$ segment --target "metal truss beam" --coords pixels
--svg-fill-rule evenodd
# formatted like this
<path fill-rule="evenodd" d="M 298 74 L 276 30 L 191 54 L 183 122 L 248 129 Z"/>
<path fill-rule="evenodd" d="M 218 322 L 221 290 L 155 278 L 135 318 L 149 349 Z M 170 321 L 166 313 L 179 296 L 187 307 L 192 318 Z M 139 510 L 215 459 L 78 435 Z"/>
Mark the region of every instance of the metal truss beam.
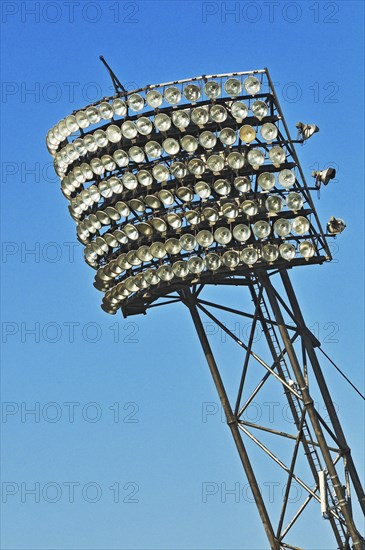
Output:
<path fill-rule="evenodd" d="M 288 534 L 303 514 L 311 500 L 320 502 L 323 496 L 320 491 L 319 473 L 326 475 L 328 506 L 326 513 L 338 547 L 342 550 L 365 550 L 364 540 L 355 526 L 352 511 L 350 493 L 350 479 L 354 487 L 361 506 L 364 507 L 364 494 L 344 435 L 314 350 L 320 344 L 306 326 L 286 270 L 279 273 L 286 293 L 282 297 L 272 284 L 272 278 L 264 271 L 242 281 L 242 285 L 249 288 L 254 308 L 253 314 L 241 310 L 220 305 L 199 297 L 205 285 L 197 283 L 191 290 L 185 287 L 177 290 L 179 298 L 189 309 L 237 449 L 254 497 L 257 508 L 272 550 L 278 550 L 286 548 L 300 549 L 286 540 Z M 297 432 L 293 434 L 277 429 L 248 422 L 242 418 L 243 413 L 268 380 L 275 380 L 282 388 L 290 409 Z M 221 371 L 218 367 L 205 331 L 199 311 L 218 325 L 245 353 L 236 397 L 231 404 L 222 380 Z M 250 461 L 244 440 L 250 440 L 288 474 L 278 524 L 275 529 L 268 509 L 260 492 L 253 465 Z M 211 312 L 211 308 L 253 319 L 247 345 L 243 342 L 221 321 Z M 247 428 L 293 441 L 293 451 L 287 464 Z M 309 494 L 288 524 L 284 527 L 288 510 L 289 495 L 293 480 Z M 332 425 L 328 425 L 316 410 L 309 386 L 308 368 L 312 368 Z M 261 325 L 273 363 L 269 364 L 253 350 L 255 329 Z M 248 396 L 244 395 L 252 359 L 267 371 Z M 302 461 L 307 461 L 313 480 L 308 484 L 297 471 L 300 453 Z M 340 461 L 344 468 L 345 486 L 343 486 L 336 466 Z M 293 344 L 300 339 L 301 358 L 299 359 Z M 285 323 L 284 315 L 288 316 L 294 325 Z M 230 283 L 237 287 L 237 280 Z M 328 443 L 329 437 L 334 443 Z"/>

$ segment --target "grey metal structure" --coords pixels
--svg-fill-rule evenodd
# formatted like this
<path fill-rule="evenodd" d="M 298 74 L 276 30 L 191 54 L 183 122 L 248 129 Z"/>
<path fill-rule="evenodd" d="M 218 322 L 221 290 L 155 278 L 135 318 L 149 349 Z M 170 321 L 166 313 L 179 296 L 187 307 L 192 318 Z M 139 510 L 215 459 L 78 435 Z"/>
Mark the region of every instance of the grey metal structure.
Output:
<path fill-rule="evenodd" d="M 112 315 L 120 309 L 124 316 L 145 313 L 151 308 L 181 301 L 189 310 L 271 548 L 301 548 L 296 528 L 313 502 L 318 501 L 318 513 L 326 517 L 339 549 L 365 549 L 364 541 L 355 524 L 351 503 L 356 499 L 364 513 L 365 495 L 317 357 L 320 344 L 305 323 L 287 272 L 294 267 L 321 263 L 331 260 L 327 237 L 321 226 L 310 192 L 317 189 L 308 187 L 268 71 L 264 70 L 206 76 L 150 86 L 127 93 L 104 60 L 115 86 L 116 95 L 74 113 L 56 125 L 48 134 L 47 141 L 72 216 L 77 223 L 79 240 L 85 244 L 85 260 L 96 269 L 95 287 L 104 292 L 103 309 Z M 230 400 L 223 381 L 224 367 L 219 367 L 206 334 L 201 312 L 243 350 L 244 359 L 236 395 Z M 247 421 L 244 413 L 256 397 L 265 391 L 270 383 L 282 391 L 293 419 L 290 431 Z M 257 446 L 285 475 L 285 486 L 280 513 L 274 519 L 261 494 L 259 481 L 247 449 L 248 443 Z M 204 289 L 213 287 L 236 287 L 238 304 L 242 296 L 242 287 L 250 298 L 252 311 L 203 299 Z M 217 317 L 216 311 L 251 320 L 252 324 L 247 345 Z M 267 434 L 292 445 L 287 463 L 263 438 Z M 294 482 L 306 495 L 293 513 L 289 496 Z M 255 352 L 255 329 L 261 328 L 266 344 L 267 355 Z M 314 392 L 328 410 L 328 420 L 323 419 L 314 403 Z M 253 387 L 249 381 L 252 372 L 256 377 L 258 364 L 260 377 Z M 86 132 L 86 128 L 98 123 L 98 129 Z"/>

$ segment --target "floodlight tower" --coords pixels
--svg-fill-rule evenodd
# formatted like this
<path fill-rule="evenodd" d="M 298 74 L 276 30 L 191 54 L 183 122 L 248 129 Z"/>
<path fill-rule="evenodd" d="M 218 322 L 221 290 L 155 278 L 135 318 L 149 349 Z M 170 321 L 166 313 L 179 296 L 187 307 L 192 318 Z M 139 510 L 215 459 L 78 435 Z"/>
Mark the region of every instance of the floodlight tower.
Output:
<path fill-rule="evenodd" d="M 345 226 L 343 221 L 332 217 L 324 234 L 310 193 L 334 177 L 334 169 L 315 173 L 315 186 L 308 186 L 269 74 L 267 69 L 201 77 L 155 85 L 127 92 L 103 59 L 113 80 L 115 95 L 76 111 L 59 122 L 48 132 L 47 141 L 70 213 L 77 224 L 77 237 L 85 246 L 85 261 L 96 270 L 95 287 L 104 292 L 102 309 L 113 315 L 120 309 L 125 317 L 145 313 L 153 307 L 180 302 L 189 310 L 271 548 L 300 548 L 302 531 L 296 531 L 297 525 L 314 503 L 318 502 L 318 515 L 327 519 L 339 549 L 364 549 L 364 540 L 356 526 L 352 506 L 357 499 L 364 512 L 365 504 L 364 492 L 317 357 L 321 344 L 306 325 L 288 274 L 293 267 L 319 264 L 332 260 L 327 238 L 341 232 Z M 235 397 L 230 396 L 223 381 L 225 367 L 219 368 L 203 325 L 202 312 L 243 349 L 243 364 L 240 368 Z M 290 430 L 249 422 L 245 416 L 248 406 L 270 385 L 284 395 L 293 419 Z M 257 447 L 283 472 L 285 483 L 281 508 L 271 511 L 261 493 L 256 464 L 249 458 L 248 445 Z M 250 319 L 252 326 L 246 343 L 216 316 L 215 311 Z M 234 307 L 203 298 L 204 291 L 235 286 L 237 294 Z M 288 521 L 292 483 L 299 485 L 305 495 Z M 316 125 L 299 123 L 297 143 L 305 141 L 319 130 Z M 267 352 L 255 351 L 255 331 L 259 326 L 263 332 Z M 323 419 L 314 403 L 314 392 L 328 410 L 328 420 Z M 289 446 L 289 459 L 285 462 L 277 455 Z M 249 297 L 249 305 L 244 305 L 244 296 Z"/>

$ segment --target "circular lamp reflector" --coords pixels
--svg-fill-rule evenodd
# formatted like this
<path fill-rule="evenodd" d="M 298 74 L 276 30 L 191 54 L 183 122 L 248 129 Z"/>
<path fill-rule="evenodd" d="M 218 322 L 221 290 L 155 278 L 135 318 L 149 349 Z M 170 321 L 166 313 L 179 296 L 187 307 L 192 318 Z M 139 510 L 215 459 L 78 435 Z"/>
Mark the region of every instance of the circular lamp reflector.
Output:
<path fill-rule="evenodd" d="M 260 82 L 256 77 L 252 76 L 249 77 L 244 80 L 244 87 L 247 92 L 251 95 L 253 95 L 257 94 L 260 90 L 261 86 Z"/>
<path fill-rule="evenodd" d="M 309 221 L 304 217 L 303 216 L 299 216 L 293 220 L 292 225 L 293 231 L 298 234 L 301 235 L 309 231 L 310 225 Z"/>
<path fill-rule="evenodd" d="M 289 192 L 286 198 L 286 202 L 288 209 L 293 211 L 297 211 L 301 209 L 303 205 L 303 200 L 302 196 L 298 193 L 294 192 Z"/>
<path fill-rule="evenodd" d="M 288 235 L 291 231 L 291 224 L 290 220 L 286 219 L 278 219 L 274 224 L 274 230 L 277 235 L 281 237 L 284 237 Z"/>
<path fill-rule="evenodd" d="M 211 254 L 207 254 L 205 258 L 206 266 L 207 269 L 213 271 L 218 270 L 221 265 L 221 260 L 219 255 L 214 253 L 209 253 Z"/>
<path fill-rule="evenodd" d="M 266 244 L 266 245 L 262 247 L 261 253 L 262 257 L 266 262 L 271 263 L 275 261 L 278 257 L 279 253 L 277 245 L 270 244 Z"/>
<path fill-rule="evenodd" d="M 265 206 L 269 213 L 276 213 L 280 212 L 283 206 L 283 199 L 278 195 L 269 195 L 265 202 Z"/>
<path fill-rule="evenodd" d="M 240 260 L 240 256 L 238 252 L 234 250 L 230 250 L 225 252 L 222 256 L 222 260 L 225 266 L 232 270 L 236 268 L 239 264 Z"/>
<path fill-rule="evenodd" d="M 288 169 L 284 169 L 279 173 L 279 177 L 278 178 L 279 182 L 284 188 L 288 188 L 295 184 L 295 177 L 294 173 L 290 170 Z"/>
<path fill-rule="evenodd" d="M 182 95 L 180 90 L 174 86 L 171 86 L 166 89 L 164 93 L 164 97 L 168 104 L 175 105 L 179 103 L 181 99 Z"/>
<path fill-rule="evenodd" d="M 230 230 L 228 228 L 224 227 L 219 227 L 214 233 L 214 240 L 218 243 L 224 245 L 229 243 L 232 239 L 232 234 Z"/>
<path fill-rule="evenodd" d="M 262 172 L 258 177 L 257 181 L 259 186 L 262 190 L 267 191 L 271 189 L 275 186 L 275 175 L 271 173 L 267 172 Z"/>
<path fill-rule="evenodd" d="M 146 102 L 149 106 L 153 108 L 157 108 L 161 105 L 163 101 L 163 97 L 161 93 L 159 91 L 155 90 L 150 90 L 146 95 Z"/>
<path fill-rule="evenodd" d="M 289 243 L 284 243 L 279 246 L 279 252 L 281 257 L 285 260 L 290 261 L 295 258 L 296 254 L 296 250 L 294 245 Z"/>
<path fill-rule="evenodd" d="M 299 246 L 299 250 L 301 254 L 305 259 L 309 259 L 310 258 L 314 255 L 315 251 L 315 247 L 314 247 L 313 243 L 312 243 L 308 241 L 302 241 Z"/>
<path fill-rule="evenodd" d="M 188 84 L 184 89 L 183 91 L 184 95 L 188 101 L 193 102 L 194 102 L 198 101 L 201 95 L 201 91 L 199 87 L 196 85 L 192 84 Z"/>
<path fill-rule="evenodd" d="M 252 126 L 248 125 L 243 125 L 240 129 L 239 133 L 241 140 L 245 143 L 251 143 L 256 137 L 256 132 L 254 128 Z"/>
<path fill-rule="evenodd" d="M 230 97 L 234 97 L 239 96 L 242 90 L 242 84 L 239 79 L 234 78 L 230 78 L 225 82 L 224 87 L 225 91 Z"/>
<path fill-rule="evenodd" d="M 259 239 L 263 239 L 267 238 L 270 234 L 271 230 L 271 227 L 269 223 L 263 220 L 258 220 L 253 226 L 253 232 L 255 236 Z"/>
<path fill-rule="evenodd" d="M 211 232 L 206 230 L 201 230 L 196 236 L 196 240 L 199 245 L 205 248 L 207 248 L 212 245 L 213 241 L 213 236 Z"/>
<path fill-rule="evenodd" d="M 244 224 L 237 224 L 233 229 L 233 237 L 239 242 L 243 242 L 247 241 L 250 237 L 251 233 L 250 227 Z"/>

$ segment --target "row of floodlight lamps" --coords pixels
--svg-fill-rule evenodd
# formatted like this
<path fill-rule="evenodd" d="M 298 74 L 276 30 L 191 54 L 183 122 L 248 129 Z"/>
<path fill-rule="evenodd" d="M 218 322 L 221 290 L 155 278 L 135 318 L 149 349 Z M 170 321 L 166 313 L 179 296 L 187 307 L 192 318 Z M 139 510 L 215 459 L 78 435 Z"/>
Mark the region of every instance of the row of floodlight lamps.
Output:
<path fill-rule="evenodd" d="M 95 180 L 106 173 L 116 170 L 125 170 L 124 179 L 134 181 L 138 180 L 139 184 L 145 187 L 152 185 L 154 179 L 157 183 L 162 183 L 171 177 L 181 180 L 186 177 L 189 173 L 200 178 L 207 169 L 214 173 L 223 170 L 226 165 L 234 171 L 239 170 L 245 166 L 250 167 L 256 170 L 267 161 L 278 167 L 286 162 L 286 153 L 284 148 L 278 145 L 266 149 L 254 147 L 247 151 L 242 153 L 231 148 L 226 151 L 196 153 L 200 142 L 193 136 L 183 136 L 182 143 L 189 152 L 189 156 L 181 162 L 178 157 L 162 157 L 164 147 L 155 141 L 148 141 L 144 149 L 134 146 L 128 152 L 118 149 L 111 155 L 105 155 L 91 159 L 90 163 L 83 162 L 80 166 L 76 166 L 62 179 L 61 186 L 64 195 L 70 200 L 78 189 L 84 190 L 83 186 L 86 182 Z M 170 144 L 166 147 L 180 147 L 176 140 L 168 140 Z M 157 159 L 165 163 L 160 165 Z M 166 166 L 166 162 L 170 162 L 170 167 Z M 152 168 L 152 173 L 147 168 Z"/>
<path fill-rule="evenodd" d="M 147 162 L 146 155 L 153 159 L 161 158 L 165 141 L 162 146 L 157 142 L 149 141 L 143 149 L 134 145 L 126 152 L 118 148 L 112 156 L 108 155 L 92 159 L 89 164 L 85 163 L 75 167 L 62 181 L 61 185 L 64 195 L 70 200 L 75 191 L 82 188 L 83 184 L 93 180 L 107 172 L 113 172 L 118 169 L 128 169 L 135 170 L 134 174 L 141 185 L 147 187 L 153 184 L 154 179 L 159 183 L 160 173 L 159 164 Z M 238 165 L 242 163 L 242 157 L 244 162 L 243 166 L 251 166 L 255 171 L 267 161 L 278 167 L 286 162 L 286 153 L 282 146 L 276 145 L 268 149 L 253 147 L 244 154 L 236 154 L 228 151 L 226 161 L 228 166 L 236 170 Z M 204 159 L 197 157 L 190 158 L 183 162 L 172 159 L 165 159 L 171 161 L 169 171 L 172 177 L 178 179 L 183 179 L 189 174 L 199 177 L 205 172 L 206 167 L 212 171 L 217 167 L 216 156 L 211 156 L 206 159 L 206 155 L 202 155 Z M 152 169 L 152 173 L 142 167 L 144 160 Z M 134 172 L 125 172 L 123 177 L 127 178 L 126 173 Z M 223 152 L 219 156 L 224 159 Z M 165 150 L 169 147 L 165 143 Z M 193 136 L 184 136 L 190 139 Z M 131 161 L 136 164 L 130 165 Z"/>
<path fill-rule="evenodd" d="M 175 190 L 161 189 L 157 194 L 150 194 L 143 197 L 134 197 L 126 202 L 118 200 L 113 204 L 97 210 L 79 221 L 77 231 L 79 239 L 84 243 L 88 242 L 90 235 L 97 233 L 101 227 L 119 222 L 122 217 L 127 218 L 133 211 L 134 223 L 139 221 L 139 215 L 148 217 L 160 211 L 167 216 L 170 225 L 175 220 L 179 223 L 176 217 L 183 218 L 191 225 L 197 225 L 201 220 L 199 208 L 205 204 L 203 218 L 212 224 L 216 223 L 220 217 L 224 217 L 233 222 L 242 211 L 246 216 L 256 215 L 259 210 L 259 201 L 248 199 L 248 196 L 258 199 L 262 194 L 251 193 L 251 182 L 248 176 L 234 179 L 233 188 L 229 181 L 224 179 L 218 179 L 211 185 L 201 180 L 192 187 L 184 186 Z M 281 195 L 262 193 L 263 201 L 267 197 L 265 204 L 267 211 L 267 215 L 277 214 L 283 207 L 283 200 Z M 303 204 L 303 198 L 299 193 L 290 192 L 286 198 L 286 203 L 289 209 L 299 211 Z M 263 172 L 258 178 L 260 186 L 272 188 L 275 184 L 275 174 Z M 230 196 L 232 190 L 244 189 L 244 193 L 235 198 Z M 175 209 L 182 210 L 179 214 L 174 213 Z M 96 193 L 94 198 L 98 199 L 100 193 Z M 217 197 L 211 198 L 215 193 Z M 177 199 L 183 201 L 182 205 Z M 152 211 L 147 214 L 147 210 Z M 208 203 L 212 203 L 212 207 Z"/>
<path fill-rule="evenodd" d="M 124 138 L 132 142 L 139 135 L 151 137 L 154 129 L 163 134 L 162 147 L 164 152 L 168 155 L 176 155 L 181 150 L 191 153 L 191 137 L 206 150 L 214 149 L 218 139 L 223 146 L 231 146 L 237 142 L 239 137 L 247 145 L 256 139 L 256 129 L 251 125 L 244 125 L 238 132 L 231 128 L 217 128 L 213 132 L 208 130 L 198 134 L 198 139 L 193 136 L 185 135 L 178 139 L 171 137 L 166 137 L 165 133 L 170 130 L 173 117 L 161 112 L 154 118 L 153 123 L 147 117 L 142 117 L 135 122 L 130 120 L 123 122 L 120 126 L 112 124 L 103 129 L 98 129 L 82 138 L 77 138 L 73 143 L 69 143 L 56 154 L 54 163 L 57 174 L 61 177 L 66 174 L 69 166 L 82 157 L 90 153 L 94 153 L 105 148 L 110 144 L 120 143 Z M 265 142 L 270 143 L 275 140 L 278 134 L 278 129 L 274 124 L 267 122 L 260 127 L 260 135 Z M 176 128 L 183 133 L 189 124 L 189 115 L 184 111 L 172 113 L 179 116 L 179 120 L 174 122 L 182 125 Z M 195 108 L 204 114 L 197 126 L 202 129 L 208 123 L 209 117 L 207 110 L 203 107 Z M 220 112 L 225 108 L 221 106 L 215 106 L 215 108 L 221 107 Z M 123 148 L 130 149 L 130 143 Z"/>
<path fill-rule="evenodd" d="M 310 230 L 310 222 L 305 216 L 297 216 L 292 219 L 280 218 L 275 221 L 270 222 L 261 219 L 252 224 L 252 230 L 249 224 L 234 224 L 232 232 L 230 225 L 221 225 L 216 229 L 204 229 L 185 234 L 195 238 L 196 244 L 205 248 L 216 244 L 225 245 L 229 244 L 233 238 L 239 243 L 246 242 L 252 235 L 261 241 L 267 239 L 274 234 L 283 239 L 287 238 L 290 234 L 303 235 Z M 134 246 L 142 241 L 154 241 L 149 246 L 150 254 L 156 259 L 162 259 L 156 247 L 160 247 L 159 233 L 161 234 L 161 224 L 165 234 L 169 222 L 156 217 L 148 222 L 136 224 L 128 223 L 121 229 L 112 230 L 100 237 L 87 244 L 84 252 L 86 261 L 94 267 L 99 267 L 101 258 L 106 258 L 121 247 Z M 181 252 L 181 246 L 169 248 L 167 243 L 179 245 L 177 239 L 172 238 L 166 240 L 164 254 L 177 254 Z M 182 220 L 172 214 L 167 214 L 167 220 L 171 219 L 170 224 L 176 233 L 183 227 L 176 227 Z M 252 209 L 255 205 L 246 205 Z"/>
<path fill-rule="evenodd" d="M 120 98 L 113 99 L 111 103 L 103 100 L 98 106 L 90 106 L 63 119 L 48 132 L 46 140 L 47 146 L 51 154 L 55 155 L 61 143 L 72 134 L 85 129 L 101 120 L 109 120 L 115 116 L 125 117 L 129 109 L 135 113 L 140 113 L 147 106 L 154 109 L 159 109 L 164 100 L 169 106 L 176 106 L 184 99 L 188 102 L 194 104 L 202 98 L 202 88 L 196 84 L 189 83 L 182 86 L 182 91 L 176 86 L 168 86 L 162 93 L 157 89 L 150 90 L 144 96 L 139 93 L 131 93 L 126 101 Z M 236 78 L 228 78 L 224 85 L 224 90 L 228 97 L 233 98 L 238 97 L 244 89 L 249 95 L 253 96 L 260 92 L 261 84 L 257 77 L 251 76 L 246 78 L 244 82 Z M 211 80 L 204 84 L 203 90 L 206 97 L 212 100 L 219 98 L 222 93 L 222 88 L 219 82 Z"/>
<path fill-rule="evenodd" d="M 118 255 L 99 268 L 95 277 L 95 286 L 100 290 L 107 290 L 121 277 L 137 267 L 140 272 L 141 266 L 144 271 L 149 268 L 148 262 L 165 259 L 168 254 L 172 262 L 171 256 L 179 254 L 179 258 L 200 253 L 208 254 L 212 252 L 211 246 L 215 245 L 214 253 L 222 249 L 218 244 L 225 245 L 230 244 L 233 238 L 235 246 L 243 245 L 251 249 L 254 244 L 246 242 L 251 239 L 252 231 L 249 225 L 240 223 L 232 227 L 221 227 L 213 233 L 203 229 L 199 234 L 185 233 L 179 237 L 168 238 L 163 241 L 156 241 L 149 245 L 143 245 Z M 278 246 L 281 257 L 289 261 L 295 258 L 293 244 L 289 242 L 283 242 Z M 290 227 L 284 218 L 275 226 L 279 233 L 288 235 Z M 269 232 L 266 223 L 261 222 L 255 226 L 255 232 L 261 236 Z M 315 247 L 310 247 L 304 255 L 308 259 L 313 255 Z M 300 224 L 304 224 L 303 220 L 297 220 L 297 230 Z M 243 262 L 251 265 L 256 262 Z M 289 243 L 289 247 L 280 247 Z"/>
<path fill-rule="evenodd" d="M 214 192 L 220 196 L 229 196 L 232 187 L 229 181 L 220 176 L 223 171 L 229 168 L 236 173 L 245 166 L 245 156 L 238 152 L 231 152 L 226 159 L 219 155 L 210 155 L 205 162 L 201 159 L 197 158 L 190 161 L 185 165 L 179 162 L 179 166 L 173 165 L 171 167 L 161 164 L 154 165 L 151 172 L 145 169 L 134 172 L 127 171 L 120 177 L 114 176 L 102 179 L 99 183 L 92 185 L 88 188 L 83 190 L 70 200 L 70 211 L 76 219 L 80 218 L 83 212 L 90 210 L 94 204 L 98 204 L 101 198 L 106 199 L 113 197 L 122 198 L 123 193 L 137 192 L 141 195 L 145 195 L 154 183 L 163 185 L 170 181 L 175 181 L 177 171 L 182 172 L 186 175 L 192 175 L 197 181 L 194 186 L 195 193 L 203 200 L 211 195 L 212 189 L 211 185 L 201 179 L 207 170 L 211 172 L 210 177 L 215 179 L 213 185 Z M 257 176 L 257 191 L 268 192 L 278 184 L 283 188 L 288 189 L 295 184 L 296 178 L 293 170 L 286 168 L 279 171 L 277 179 L 275 172 L 261 171 Z M 246 176 L 234 178 L 236 191 L 247 193 L 251 188 L 251 180 Z M 250 162 L 257 162 L 256 169 L 260 167 L 264 159 L 260 152 L 254 151 Z M 267 170 L 268 164 L 262 168 Z"/>
<path fill-rule="evenodd" d="M 288 262 L 294 260 L 299 252 L 302 259 L 309 260 L 315 253 L 315 245 L 310 241 L 301 241 L 297 247 L 291 243 L 283 243 L 279 245 L 267 243 L 256 247 L 251 245 L 239 250 L 229 249 L 222 252 L 211 252 L 201 256 L 195 255 L 186 260 L 181 259 L 149 268 L 135 275 L 130 275 L 124 281 L 119 282 L 110 290 L 106 290 L 102 303 L 102 309 L 108 313 L 115 314 L 125 300 L 135 293 L 147 291 L 152 287 L 159 284 L 169 284 L 187 279 L 200 278 L 204 271 L 216 273 L 223 270 L 234 273 L 241 265 L 250 268 L 257 264 L 272 265 L 280 258 Z M 160 242 L 162 254 L 164 246 Z M 118 270 L 117 265 L 113 268 Z"/>
<path fill-rule="evenodd" d="M 78 225 L 77 229 L 78 239 L 86 245 L 94 235 L 99 235 L 100 228 L 107 226 L 114 225 L 124 219 L 124 223 L 139 223 L 142 221 L 136 216 L 140 215 L 144 224 L 147 210 L 151 209 L 153 217 L 146 220 L 152 224 L 156 231 L 164 234 L 172 224 L 176 220 L 175 216 L 164 219 L 160 217 L 160 210 L 164 215 L 167 207 L 172 214 L 172 205 L 176 204 L 175 208 L 186 209 L 181 217 L 182 221 L 181 228 L 184 224 L 195 227 L 202 222 L 206 222 L 213 227 L 219 220 L 224 219 L 230 222 L 235 220 L 240 212 L 249 217 L 256 216 L 260 211 L 266 217 L 276 216 L 283 210 L 285 203 L 289 211 L 296 213 L 303 207 L 303 200 L 302 195 L 296 192 L 289 192 L 285 198 L 276 194 L 269 194 L 260 201 L 246 199 L 240 203 L 225 202 L 221 205 L 219 200 L 208 201 L 204 198 L 199 204 L 191 204 L 195 198 L 194 189 L 187 187 L 182 187 L 176 190 L 176 195 L 169 190 L 163 189 L 155 194 L 147 195 L 142 199 L 134 198 L 126 202 L 118 201 L 112 206 L 108 206 L 103 210 L 99 210 L 84 218 Z M 233 185 L 242 189 L 251 190 L 251 184 L 249 178 L 236 178 Z M 220 186 L 229 183 L 225 180 L 218 180 Z M 176 197 L 183 201 L 183 205 L 176 203 Z M 105 232 L 104 238 L 108 238 L 109 233 Z M 128 220 L 132 211 L 134 215 Z M 121 243 L 127 242 L 122 239 Z"/>

